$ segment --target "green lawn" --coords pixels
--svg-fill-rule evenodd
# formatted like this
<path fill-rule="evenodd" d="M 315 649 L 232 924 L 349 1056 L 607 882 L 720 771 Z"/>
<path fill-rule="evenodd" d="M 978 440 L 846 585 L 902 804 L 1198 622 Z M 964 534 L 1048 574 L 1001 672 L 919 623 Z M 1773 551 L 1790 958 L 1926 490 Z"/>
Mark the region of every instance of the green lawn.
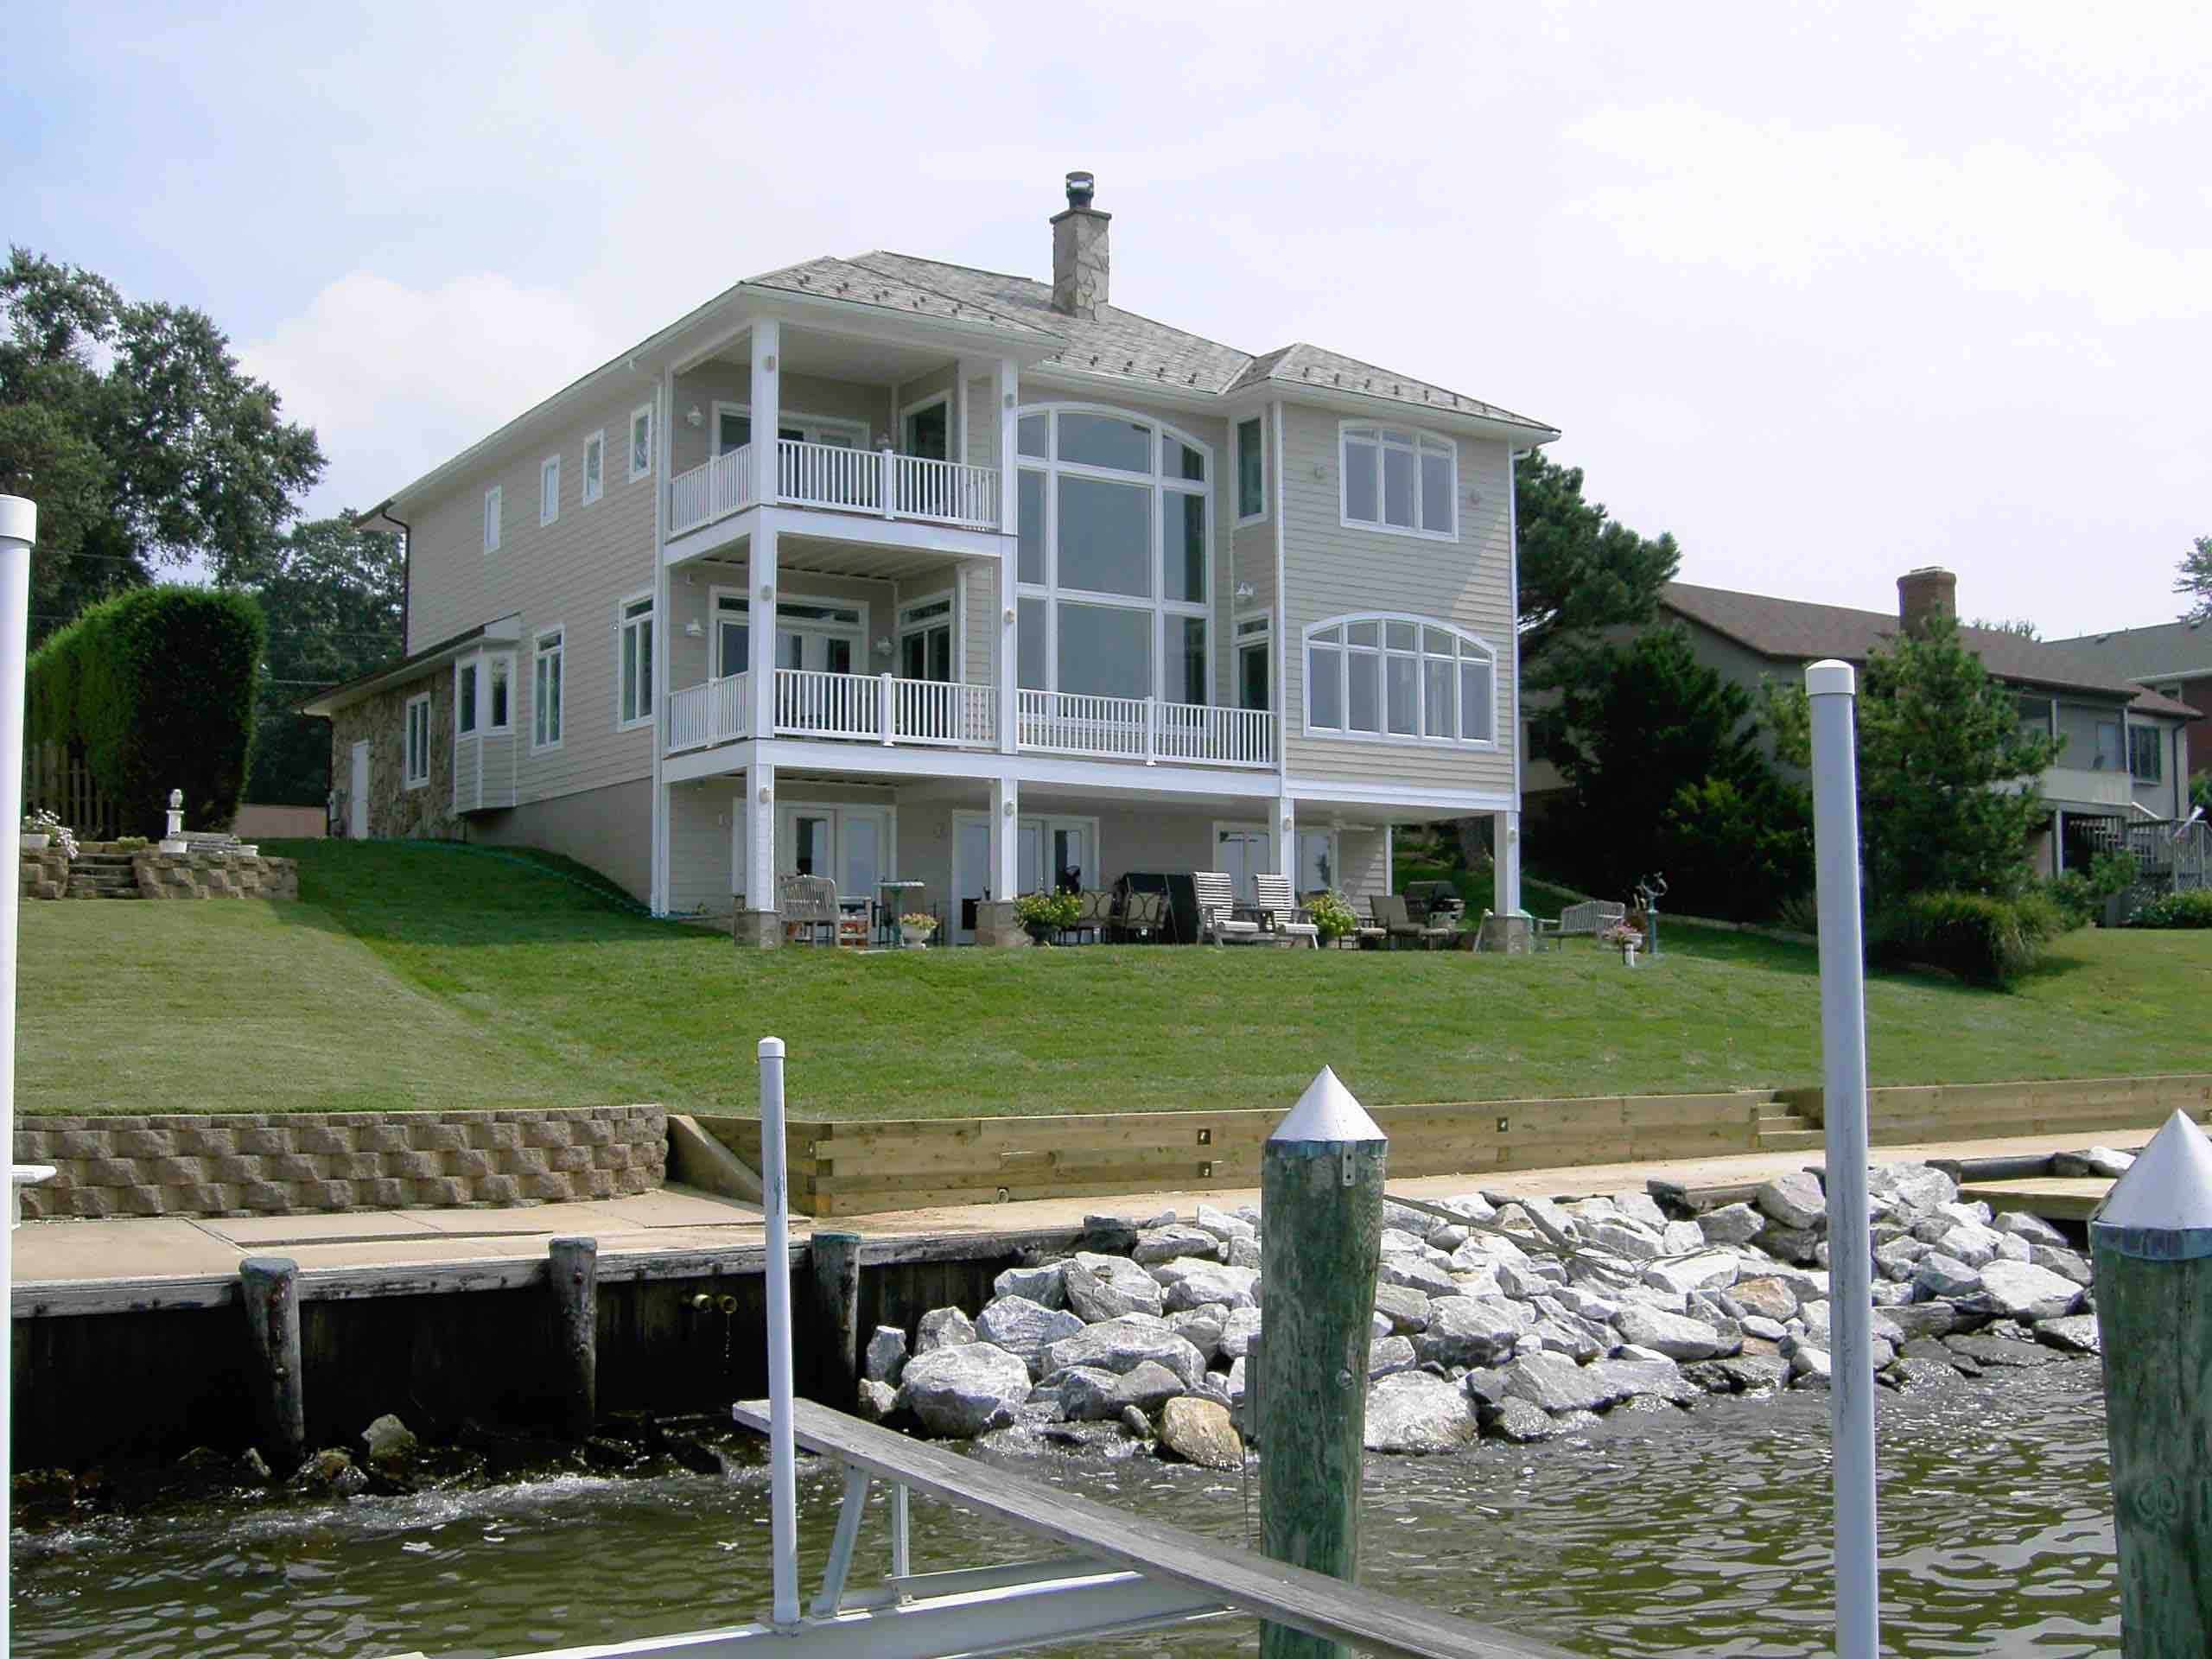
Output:
<path fill-rule="evenodd" d="M 579 884 L 577 868 L 438 846 L 308 842 L 275 849 L 302 858 L 303 903 L 28 903 L 22 906 L 20 1103 L 26 1112 L 356 1109 L 661 1101 L 677 1110 L 750 1110 L 754 1040 L 771 1033 L 787 1040 L 794 1114 L 880 1116 L 1192 1109 L 1287 1103 L 1324 1062 L 1370 1103 L 1688 1090 L 1817 1082 L 1817 998 L 1812 950 L 1733 934 L 1668 927 L 1665 961 L 1632 971 L 1591 946 L 1541 957 L 1130 948 L 858 955 L 820 950 L 741 954 L 721 934 L 634 916 Z M 1920 976 L 1883 976 L 1869 987 L 1872 1070 L 1877 1082 L 1941 1082 L 2194 1071 L 2207 1065 L 2201 1018 L 2212 1001 L 2212 934 L 2083 931 L 2061 941 L 2046 968 L 2011 996 Z"/>

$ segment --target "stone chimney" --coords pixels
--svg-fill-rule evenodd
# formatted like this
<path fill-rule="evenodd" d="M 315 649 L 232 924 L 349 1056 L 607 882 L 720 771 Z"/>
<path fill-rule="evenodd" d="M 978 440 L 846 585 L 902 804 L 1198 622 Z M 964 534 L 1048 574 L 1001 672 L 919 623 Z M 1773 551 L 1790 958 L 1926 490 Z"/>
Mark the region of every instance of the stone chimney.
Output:
<path fill-rule="evenodd" d="M 1908 635 L 1923 634 L 1929 620 L 1940 617 L 1956 621 L 1956 575 L 1944 568 L 1930 566 L 1910 570 L 1897 579 L 1899 619 L 1902 631 Z"/>
<path fill-rule="evenodd" d="M 1053 230 L 1052 308 L 1065 315 L 1092 320 L 1109 302 L 1109 215 L 1090 207 L 1096 181 L 1089 172 L 1078 171 L 1066 175 L 1067 208 L 1051 220 Z"/>

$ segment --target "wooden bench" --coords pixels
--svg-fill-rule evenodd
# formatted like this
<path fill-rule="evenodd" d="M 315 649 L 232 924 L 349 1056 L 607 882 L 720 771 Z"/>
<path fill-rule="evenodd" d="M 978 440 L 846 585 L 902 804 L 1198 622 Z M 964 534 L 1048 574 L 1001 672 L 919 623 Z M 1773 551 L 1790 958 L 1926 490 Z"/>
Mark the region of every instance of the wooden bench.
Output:
<path fill-rule="evenodd" d="M 1535 937 L 1539 948 L 1548 939 L 1554 950 L 1562 949 L 1566 936 L 1584 936 L 1597 939 L 1608 929 L 1626 920 L 1626 906 L 1616 902 L 1589 900 L 1566 906 L 1556 921 L 1536 918 Z"/>

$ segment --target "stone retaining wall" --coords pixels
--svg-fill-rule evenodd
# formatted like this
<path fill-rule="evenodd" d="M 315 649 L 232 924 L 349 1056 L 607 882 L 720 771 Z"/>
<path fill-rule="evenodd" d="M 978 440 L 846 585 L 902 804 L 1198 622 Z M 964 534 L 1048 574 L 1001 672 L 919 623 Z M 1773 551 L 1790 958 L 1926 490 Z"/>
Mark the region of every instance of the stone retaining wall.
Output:
<path fill-rule="evenodd" d="M 641 1104 L 593 1108 L 408 1113 L 256 1114 L 45 1117 L 20 1121 L 13 1139 L 16 1162 L 53 1165 L 58 1172 L 52 1182 L 21 1189 L 26 1217 L 326 1213 L 362 1209 L 512 1205 L 610 1198 L 658 1188 L 666 1166 L 666 1122 L 663 1107 Z"/>
<path fill-rule="evenodd" d="M 194 853 L 174 855 L 145 851 L 134 855 L 132 861 L 141 898 L 176 899 L 236 897 L 296 899 L 299 896 L 296 860 L 251 855 Z"/>
<path fill-rule="evenodd" d="M 51 850 L 20 853 L 19 898 L 26 899 L 60 899 L 67 895 L 70 861 L 64 854 Z"/>

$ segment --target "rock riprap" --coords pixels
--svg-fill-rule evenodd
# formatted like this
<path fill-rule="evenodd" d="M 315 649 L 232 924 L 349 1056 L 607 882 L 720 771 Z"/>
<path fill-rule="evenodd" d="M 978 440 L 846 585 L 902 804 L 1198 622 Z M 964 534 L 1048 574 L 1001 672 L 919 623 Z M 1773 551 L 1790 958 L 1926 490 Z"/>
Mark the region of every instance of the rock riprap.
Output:
<path fill-rule="evenodd" d="M 1686 1408 L 1709 1396 L 1827 1386 L 1833 1365 L 1825 1195 L 1816 1173 L 1799 1172 L 1764 1184 L 1751 1198 L 1692 1215 L 1680 1190 L 1618 1193 L 1560 1201 L 1471 1193 L 1426 1205 L 1388 1203 L 1365 1375 L 1369 1449 L 1407 1453 L 1451 1452 L 1482 1436 L 1515 1444 L 1587 1432 L 1608 1412 Z M 1264 1325 L 1257 1211 L 1199 1206 L 1195 1217 L 1096 1222 L 1091 1237 L 1129 1243 L 1126 1253 L 1090 1249 L 1006 1269 L 980 1310 L 931 1309 L 913 1328 L 878 1327 L 868 1345 L 860 1408 L 868 1416 L 951 1439 L 1007 1430 L 1032 1444 L 1155 1452 L 1210 1467 L 1236 1468 L 1258 1428 L 1247 1408 L 1248 1365 Z M 2096 1353 L 2089 1262 L 2049 1222 L 1960 1200 L 1956 1183 L 1939 1168 L 1899 1163 L 1870 1177 L 1874 1363 L 1883 1385 L 1909 1389 Z"/>

